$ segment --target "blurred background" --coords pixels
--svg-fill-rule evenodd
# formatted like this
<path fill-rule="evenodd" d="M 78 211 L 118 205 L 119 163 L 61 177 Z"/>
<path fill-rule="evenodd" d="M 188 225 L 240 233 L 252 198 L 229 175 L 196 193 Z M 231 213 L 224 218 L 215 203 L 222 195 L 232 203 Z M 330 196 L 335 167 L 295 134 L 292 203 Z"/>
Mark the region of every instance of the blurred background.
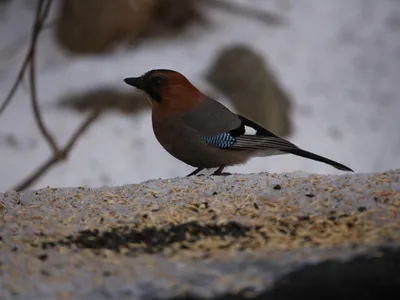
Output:
<path fill-rule="evenodd" d="M 17 187 L 30 188 L 44 187 L 121 185 L 156 178 L 183 176 L 194 169 L 171 157 L 157 142 L 152 131 L 149 105 L 144 98 L 121 80 L 126 77 L 138 76 L 151 69 L 166 68 L 181 72 L 204 93 L 217 99 L 233 110 L 249 117 L 301 147 L 345 164 L 360 173 L 400 168 L 400 1 L 387 0 L 174 0 L 55 0 L 50 3 L 48 16 L 44 19 L 35 51 L 35 74 L 37 101 L 44 125 L 56 141 L 59 148 L 63 148 L 77 128 L 95 111 L 101 112 L 80 134 L 65 161 L 52 160 L 53 152 L 37 125 L 32 108 L 31 69 L 27 69 L 15 94 L 0 116 L 0 192 Z M 31 43 L 32 27 L 39 4 L 38 0 L 1 0 L 0 8 L 0 106 L 16 79 Z M 245 165 L 228 168 L 229 172 L 251 173 L 256 172 L 291 172 L 295 171 L 340 174 L 337 170 L 324 164 L 289 155 L 266 158 L 255 158 Z M 35 179 L 25 181 L 37 171 Z"/>

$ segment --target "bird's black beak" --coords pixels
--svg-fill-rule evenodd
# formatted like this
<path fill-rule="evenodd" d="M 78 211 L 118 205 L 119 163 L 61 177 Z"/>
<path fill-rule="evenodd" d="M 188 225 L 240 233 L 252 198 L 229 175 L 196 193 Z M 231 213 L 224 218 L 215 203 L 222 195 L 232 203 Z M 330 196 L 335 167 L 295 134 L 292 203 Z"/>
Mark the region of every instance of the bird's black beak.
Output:
<path fill-rule="evenodd" d="M 147 87 L 146 86 L 145 82 L 142 77 L 129 77 L 131 78 L 126 78 L 125 77 L 124 82 L 129 85 L 137 88 L 141 90 L 143 90 Z"/>

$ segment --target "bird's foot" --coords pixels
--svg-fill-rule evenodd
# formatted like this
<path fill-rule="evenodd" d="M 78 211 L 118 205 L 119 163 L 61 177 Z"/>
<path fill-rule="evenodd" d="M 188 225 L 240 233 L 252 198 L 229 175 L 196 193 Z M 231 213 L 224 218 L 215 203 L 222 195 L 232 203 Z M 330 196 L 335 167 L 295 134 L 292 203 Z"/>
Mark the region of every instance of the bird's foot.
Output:
<path fill-rule="evenodd" d="M 197 174 L 203 170 L 203 168 L 198 168 L 186 176 L 189 177 Z M 198 175 L 199 176 L 202 174 Z"/>
<path fill-rule="evenodd" d="M 227 172 L 215 173 L 215 172 L 211 175 L 214 176 L 228 176 L 233 175 L 231 173 Z"/>
<path fill-rule="evenodd" d="M 228 176 L 232 174 L 227 172 L 222 172 L 225 167 L 226 166 L 221 166 L 211 175 L 216 176 Z"/>

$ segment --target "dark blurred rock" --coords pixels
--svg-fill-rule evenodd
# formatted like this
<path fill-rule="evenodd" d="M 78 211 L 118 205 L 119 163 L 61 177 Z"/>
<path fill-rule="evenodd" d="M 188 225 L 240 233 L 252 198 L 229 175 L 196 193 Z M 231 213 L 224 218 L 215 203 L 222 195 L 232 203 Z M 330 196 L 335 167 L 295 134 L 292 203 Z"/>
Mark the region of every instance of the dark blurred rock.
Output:
<path fill-rule="evenodd" d="M 388 299 L 400 296 L 400 278 L 399 274 L 400 268 L 400 250 L 389 248 L 380 250 L 378 255 L 374 255 L 374 251 L 357 256 L 347 261 L 333 260 L 324 261 L 315 265 L 309 265 L 281 277 L 274 285 L 273 289 L 263 294 L 264 298 L 259 299 L 319 299 L 340 299 L 344 300 L 357 299 Z"/>
<path fill-rule="evenodd" d="M 125 41 L 132 42 L 146 36 L 154 36 L 168 32 L 175 32 L 179 31 L 196 18 L 201 18 L 194 0 L 115 0 L 111 1 L 107 0 L 64 0 L 61 6 L 60 19 L 57 26 L 56 38 L 63 47 L 72 53 L 76 54 L 95 53 L 100 53 L 108 51 L 114 46 L 120 42 Z"/>
<path fill-rule="evenodd" d="M 96 90 L 77 95 L 69 95 L 59 101 L 58 105 L 61 107 L 65 107 L 80 111 L 95 110 L 99 109 L 104 110 L 114 110 L 126 113 L 137 113 L 150 107 L 145 97 L 140 94 L 132 92 L 130 93 L 124 93 L 111 89 L 102 89 Z"/>
<path fill-rule="evenodd" d="M 229 293 L 212 298 L 214 300 L 265 300 L 263 299 L 274 300 L 282 299 L 289 300 L 296 300 L 300 299 L 317 300 L 321 299 L 328 300 L 345 300 L 362 299 L 366 300 L 373 299 L 394 299 L 400 296 L 399 272 L 400 270 L 400 249 L 383 249 L 380 257 L 374 257 L 369 253 L 365 255 L 361 255 L 347 261 L 337 261 L 333 260 L 307 266 L 283 276 L 277 280 L 271 289 L 258 294 L 245 290 L 234 293 Z M 200 297 L 177 297 L 172 300 L 200 300 Z"/>
<path fill-rule="evenodd" d="M 166 33 L 171 32 L 178 32 L 184 28 L 193 21 L 196 20 L 197 21 L 204 20 L 201 15 L 195 3 L 198 1 L 192 0 L 159 0 L 156 5 L 152 16 L 153 21 L 152 28 L 154 34 Z"/>
<path fill-rule="evenodd" d="M 206 76 L 209 81 L 220 91 L 232 101 L 239 114 L 246 116 L 278 135 L 283 136 L 289 135 L 291 131 L 291 123 L 289 117 L 291 105 L 289 98 L 285 91 L 281 88 L 277 79 L 262 57 L 246 46 L 242 45 L 235 45 L 222 50 L 218 55 L 214 63 Z"/>

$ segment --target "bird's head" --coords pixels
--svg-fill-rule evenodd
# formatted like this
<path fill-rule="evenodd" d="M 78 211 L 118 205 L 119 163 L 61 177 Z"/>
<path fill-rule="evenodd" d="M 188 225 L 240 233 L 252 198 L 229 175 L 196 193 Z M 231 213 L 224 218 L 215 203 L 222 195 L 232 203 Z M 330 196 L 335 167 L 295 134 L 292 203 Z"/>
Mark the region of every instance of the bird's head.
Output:
<path fill-rule="evenodd" d="M 178 72 L 172 70 L 162 69 L 157 69 L 146 72 L 143 76 L 126 78 L 125 77 L 124 82 L 146 93 L 146 94 L 150 99 L 153 106 L 161 106 L 165 108 L 170 108 L 176 110 L 183 110 L 188 109 L 192 106 L 201 101 L 204 96 L 195 86 L 193 86 L 187 78 Z"/>

